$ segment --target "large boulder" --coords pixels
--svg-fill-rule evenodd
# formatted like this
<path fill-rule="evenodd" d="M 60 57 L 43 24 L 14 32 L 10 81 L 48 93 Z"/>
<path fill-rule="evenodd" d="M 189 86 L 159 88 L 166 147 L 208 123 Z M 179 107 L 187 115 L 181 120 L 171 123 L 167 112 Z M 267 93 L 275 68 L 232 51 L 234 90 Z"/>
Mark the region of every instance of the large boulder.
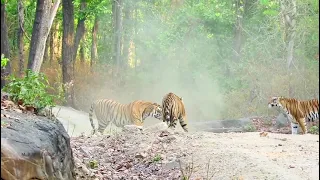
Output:
<path fill-rule="evenodd" d="M 75 179 L 74 164 L 72 150 L 70 146 L 70 138 L 63 126 L 59 121 L 51 120 L 45 117 L 41 117 L 12 111 L 5 111 L 1 110 L 1 179 L 8 180 L 19 179 L 23 180 L 36 179 L 66 179 L 71 180 Z"/>

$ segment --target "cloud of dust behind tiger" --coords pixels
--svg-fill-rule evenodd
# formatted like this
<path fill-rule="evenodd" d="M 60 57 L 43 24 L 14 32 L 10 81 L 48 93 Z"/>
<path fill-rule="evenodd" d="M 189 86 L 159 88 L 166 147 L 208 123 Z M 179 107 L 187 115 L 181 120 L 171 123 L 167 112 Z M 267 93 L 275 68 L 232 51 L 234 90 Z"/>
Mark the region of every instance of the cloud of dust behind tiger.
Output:
<path fill-rule="evenodd" d="M 224 106 L 223 96 L 218 85 L 215 78 L 211 76 L 212 70 L 205 65 L 208 61 L 214 61 L 206 58 L 204 53 L 203 58 L 192 58 L 196 50 L 201 49 L 207 53 L 212 53 L 213 45 L 203 44 L 202 46 L 201 38 L 205 39 L 206 35 L 197 34 L 197 49 L 193 49 L 195 43 L 187 36 L 183 39 L 168 45 L 167 49 L 173 50 L 168 53 L 158 53 L 156 47 L 153 51 L 149 48 L 144 48 L 147 38 L 157 37 L 161 33 L 166 32 L 166 27 L 154 18 L 149 18 L 145 17 L 144 23 L 139 28 L 144 30 L 136 37 L 137 53 L 140 58 L 141 63 L 137 70 L 137 74 L 133 73 L 136 78 L 129 78 L 130 80 L 124 83 L 131 84 L 124 89 L 115 92 L 111 92 L 109 83 L 105 83 L 101 89 L 94 89 L 87 93 L 96 94 L 103 91 L 103 96 L 99 97 L 113 99 L 122 103 L 128 103 L 137 99 L 152 101 L 161 104 L 163 96 L 168 93 L 172 92 L 183 98 L 184 103 L 186 108 L 187 120 L 191 122 L 220 119 Z M 195 63 L 196 67 L 191 65 Z"/>

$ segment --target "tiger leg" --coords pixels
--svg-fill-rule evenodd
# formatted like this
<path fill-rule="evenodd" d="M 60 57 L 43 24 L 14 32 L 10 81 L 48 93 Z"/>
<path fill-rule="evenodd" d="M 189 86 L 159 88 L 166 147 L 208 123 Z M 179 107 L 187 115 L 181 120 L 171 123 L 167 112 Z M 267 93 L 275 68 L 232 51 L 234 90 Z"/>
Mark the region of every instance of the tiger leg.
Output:
<path fill-rule="evenodd" d="M 102 134 L 103 134 L 104 130 L 107 128 L 110 123 L 110 121 L 106 121 L 104 122 L 99 122 L 98 126 L 98 130 L 97 131 Z"/>
<path fill-rule="evenodd" d="M 291 122 L 291 126 L 292 136 L 294 134 L 298 134 L 298 124 L 294 123 Z"/>
<path fill-rule="evenodd" d="M 170 120 L 170 123 L 168 127 L 174 129 L 176 127 L 177 123 L 177 119 L 178 118 L 174 117 L 173 117 L 171 122 Z"/>
<path fill-rule="evenodd" d="M 301 118 L 297 120 L 301 128 L 302 132 L 302 134 L 306 134 L 307 132 L 307 124 L 305 120 L 305 118 Z"/>
<path fill-rule="evenodd" d="M 180 117 L 179 122 L 181 126 L 185 132 L 188 132 L 187 124 L 183 118 L 181 118 Z"/>
<path fill-rule="evenodd" d="M 164 115 L 163 123 L 164 122 L 166 122 L 169 127 L 170 123 L 169 125 L 170 121 L 170 111 L 169 110 L 165 110 Z"/>

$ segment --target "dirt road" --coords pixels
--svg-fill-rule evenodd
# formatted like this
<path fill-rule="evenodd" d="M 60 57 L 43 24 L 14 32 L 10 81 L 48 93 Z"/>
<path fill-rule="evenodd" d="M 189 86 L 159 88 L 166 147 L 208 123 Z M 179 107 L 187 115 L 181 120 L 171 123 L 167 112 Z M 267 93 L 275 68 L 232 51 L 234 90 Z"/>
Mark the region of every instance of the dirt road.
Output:
<path fill-rule="evenodd" d="M 166 169 L 159 170 L 148 178 L 139 178 L 144 179 L 177 179 L 181 178 L 181 169 L 178 162 L 180 159 L 183 163 L 183 169 L 191 165 L 193 161 L 193 169 L 191 179 L 206 179 L 207 173 L 215 179 L 223 180 L 226 179 L 243 179 L 247 180 L 256 179 L 303 180 L 312 180 L 319 179 L 319 136 L 309 134 L 303 135 L 277 134 L 269 133 L 267 137 L 260 137 L 259 132 L 243 133 L 224 133 L 196 132 L 184 133 L 179 129 L 164 136 L 162 135 L 165 130 L 164 124 L 160 123 L 144 130 L 132 133 L 124 132 L 116 137 L 93 137 L 80 140 L 76 138 L 71 141 L 74 146 L 74 156 L 79 159 L 83 157 L 83 152 L 78 150 L 81 147 L 88 150 L 90 155 L 90 159 L 95 159 L 104 160 L 99 162 L 99 167 L 104 167 L 106 172 L 112 172 L 118 175 L 116 179 L 123 177 L 127 178 L 136 174 L 137 177 L 142 174 L 141 169 L 138 173 L 137 167 L 144 166 L 147 170 L 149 166 L 148 161 L 138 161 L 125 171 L 121 171 L 114 167 L 112 163 L 120 163 L 122 159 L 127 160 L 131 158 L 133 163 L 137 154 L 145 154 L 143 158 L 151 160 L 157 155 L 161 155 L 161 167 Z M 58 117 L 70 120 L 69 124 L 75 124 L 75 129 L 72 136 L 79 135 L 82 130 L 89 134 L 91 130 L 87 114 L 69 110 L 64 108 L 60 112 Z M 108 149 L 115 146 L 109 143 L 117 141 L 117 148 L 122 149 L 120 154 L 110 154 Z M 118 160 L 116 162 L 110 161 L 105 157 L 111 157 Z M 105 144 L 104 148 L 96 145 L 100 143 Z M 120 137 L 122 140 L 115 140 Z M 82 163 L 86 160 L 80 160 Z M 64 121 L 64 125 L 68 124 Z M 110 152 L 114 152 L 115 148 Z"/>

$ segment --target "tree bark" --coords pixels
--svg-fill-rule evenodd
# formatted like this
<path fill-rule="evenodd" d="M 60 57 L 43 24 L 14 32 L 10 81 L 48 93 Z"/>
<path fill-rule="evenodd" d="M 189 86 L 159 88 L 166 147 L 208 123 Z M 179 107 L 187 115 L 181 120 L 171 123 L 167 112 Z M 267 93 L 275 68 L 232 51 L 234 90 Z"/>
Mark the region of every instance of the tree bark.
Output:
<path fill-rule="evenodd" d="M 62 7 L 63 15 L 63 27 L 62 48 L 62 67 L 63 83 L 65 87 L 65 89 L 64 87 L 66 103 L 71 106 L 75 108 L 74 99 L 74 87 L 73 83 L 74 75 L 74 57 L 73 59 L 74 53 L 74 7 L 72 1 L 73 0 L 62 0 L 62 4 L 63 8 Z"/>
<path fill-rule="evenodd" d="M 130 0 L 126 0 L 125 2 L 124 9 L 124 18 L 123 22 L 124 26 L 123 31 L 124 31 L 123 36 L 123 48 L 122 61 L 121 59 L 122 65 L 120 66 L 124 69 L 126 69 L 128 65 L 129 59 L 129 52 L 131 36 L 132 36 L 133 26 L 131 14 L 132 14 L 132 4 Z"/>
<path fill-rule="evenodd" d="M 285 37 L 287 55 L 286 53 L 287 68 L 287 72 L 289 80 L 288 85 L 288 91 L 289 97 L 293 97 L 294 95 L 293 88 L 291 84 L 292 75 L 291 70 L 293 64 L 294 56 L 294 44 L 295 36 L 296 30 L 295 32 L 296 26 L 296 21 L 295 19 L 297 11 L 296 8 L 296 0 L 284 0 L 280 1 L 280 7 L 283 15 L 285 30 L 286 39 Z"/>
<path fill-rule="evenodd" d="M 98 23 L 98 17 L 95 17 L 95 20 L 94 25 L 92 31 L 92 38 L 91 53 L 91 58 L 90 65 L 92 71 L 93 62 L 94 64 L 97 60 L 98 55 L 97 50 L 97 39 Z"/>
<path fill-rule="evenodd" d="M 49 55 L 50 41 L 51 37 L 50 34 L 51 36 L 50 32 L 46 41 L 44 54 L 43 61 L 44 62 L 48 62 L 49 60 Z"/>
<path fill-rule="evenodd" d="M 84 48 L 84 44 L 82 41 L 80 44 L 79 55 L 80 53 L 80 62 L 83 63 L 85 62 L 85 55 Z"/>
<path fill-rule="evenodd" d="M 81 15 L 79 19 L 78 18 L 78 23 L 76 31 L 76 33 L 74 41 L 74 52 L 73 61 L 75 61 L 77 54 L 78 49 L 80 44 L 80 42 L 83 37 L 85 33 L 85 14 L 83 12 L 86 8 L 87 4 L 86 6 L 86 1 L 84 0 L 82 0 L 81 3 L 80 9 Z"/>
<path fill-rule="evenodd" d="M 242 43 L 243 34 L 242 36 L 243 27 L 242 29 L 243 24 L 243 20 L 245 5 L 245 0 L 237 0 L 236 7 L 236 17 L 235 32 L 234 49 L 234 58 L 233 56 L 234 61 L 239 61 L 241 57 L 241 52 Z"/>
<path fill-rule="evenodd" d="M 63 44 L 59 42 L 61 42 L 61 38 L 59 36 L 59 29 L 60 23 L 57 22 L 57 20 L 54 24 L 54 30 L 50 32 L 54 33 L 53 34 L 51 40 L 52 40 L 52 44 L 50 45 L 52 48 L 52 59 L 50 60 L 56 60 L 61 57 L 58 56 L 61 54 L 60 50 L 62 45 Z"/>
<path fill-rule="evenodd" d="M 20 77 L 22 77 L 24 73 L 24 61 L 25 63 L 24 56 L 24 6 L 22 0 L 18 0 L 18 25 L 19 23 L 18 32 L 18 40 L 17 38 L 18 43 L 19 59 L 19 73 Z"/>
<path fill-rule="evenodd" d="M 1 55 L 3 54 L 5 58 L 10 58 L 9 55 L 10 55 L 9 48 L 9 42 L 7 24 L 6 19 L 5 4 L 2 0 L 1 3 Z M 10 60 L 4 70 L 1 67 L 1 90 L 5 85 L 6 84 L 5 77 L 11 73 L 11 67 Z"/>
<path fill-rule="evenodd" d="M 121 66 L 121 44 L 122 26 L 121 28 L 122 22 L 121 14 L 122 8 L 121 9 L 122 4 L 122 0 L 114 0 L 113 3 L 113 10 L 114 36 L 114 58 L 116 62 L 117 65 L 116 70 L 116 74 L 114 75 L 118 76 L 120 72 Z"/>
<path fill-rule="evenodd" d="M 43 61 L 43 57 L 45 49 L 46 41 L 51 28 L 52 23 L 55 16 L 60 3 L 60 0 L 56 0 L 53 6 L 52 5 L 51 0 L 38 0 L 37 3 L 36 13 L 34 22 L 30 48 L 28 63 L 28 68 L 35 72 L 39 72 Z"/>
<path fill-rule="evenodd" d="M 50 49 L 49 47 L 50 51 L 49 59 L 49 63 L 51 66 L 54 58 L 54 53 L 55 55 L 54 50 L 54 36 L 55 32 L 54 34 L 55 29 L 52 29 L 50 32 L 49 39 L 49 43 Z"/>

